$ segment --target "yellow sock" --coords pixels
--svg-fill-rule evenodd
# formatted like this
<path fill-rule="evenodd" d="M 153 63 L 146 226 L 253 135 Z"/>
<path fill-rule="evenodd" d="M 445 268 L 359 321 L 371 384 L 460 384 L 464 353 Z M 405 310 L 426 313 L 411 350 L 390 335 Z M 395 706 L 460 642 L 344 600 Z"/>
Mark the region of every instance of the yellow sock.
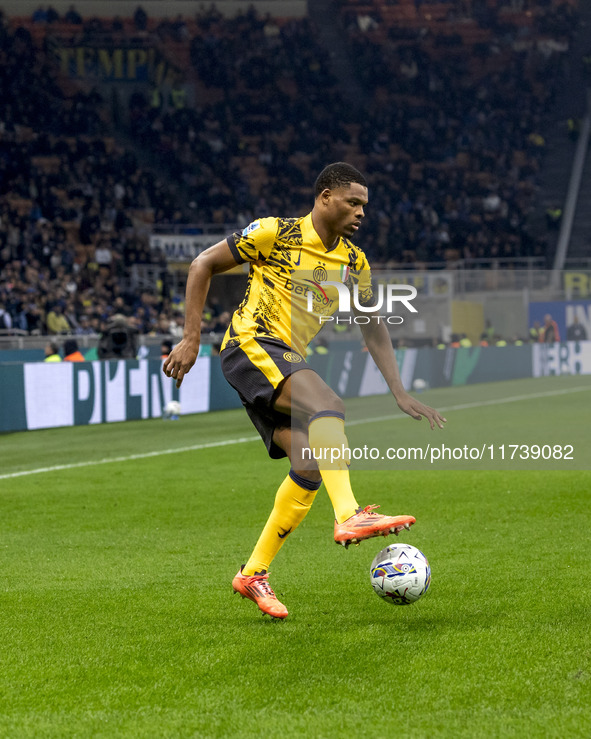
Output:
<path fill-rule="evenodd" d="M 317 491 L 321 484 L 309 481 L 291 470 L 277 491 L 274 507 L 269 518 L 249 559 L 243 570 L 244 575 L 253 575 L 258 572 L 268 571 L 270 564 L 280 549 L 288 535 L 299 525 L 308 512 L 315 498 Z"/>
<path fill-rule="evenodd" d="M 322 478 L 334 509 L 337 522 L 341 523 L 356 513 L 358 505 L 351 487 L 348 464 L 350 460 L 348 456 L 349 448 L 347 438 L 344 431 L 344 417 L 336 412 L 324 412 L 313 417 L 308 427 L 308 437 L 310 446 L 317 461 Z"/>

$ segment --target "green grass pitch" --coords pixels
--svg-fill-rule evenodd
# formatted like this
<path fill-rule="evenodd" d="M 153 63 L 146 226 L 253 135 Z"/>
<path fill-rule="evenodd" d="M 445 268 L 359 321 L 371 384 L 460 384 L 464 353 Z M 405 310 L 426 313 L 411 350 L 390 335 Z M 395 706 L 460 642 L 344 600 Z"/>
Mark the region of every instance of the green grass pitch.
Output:
<path fill-rule="evenodd" d="M 394 401 L 385 397 L 348 402 L 351 444 L 397 445 L 435 443 L 573 443 L 576 462 L 550 465 L 540 462 L 523 469 L 506 464 L 403 468 L 382 464 L 377 470 L 353 466 L 352 479 L 360 504 L 380 503 L 384 512 L 415 514 L 418 524 L 399 538 L 424 550 L 432 566 L 432 587 L 422 600 L 409 607 L 389 606 L 372 593 L 368 565 L 387 540 L 375 539 L 345 550 L 332 542 L 332 510 L 323 489 L 305 522 L 292 534 L 272 566 L 271 583 L 291 614 L 284 623 L 265 620 L 252 603 L 231 594 L 231 579 L 252 548 L 270 510 L 276 488 L 287 471 L 287 462 L 271 462 L 242 410 L 186 417 L 174 422 L 157 420 L 0 436 L 0 737 L 9 737 L 399 737 L 591 737 L 591 565 L 590 380 L 583 377 L 559 377 L 428 391 L 421 396 L 429 404 L 447 409 L 448 428 L 431 432 L 425 423 L 397 417 Z M 19 473 L 53 466 L 59 469 L 15 476 Z M 176 453 L 169 450 L 209 446 Z"/>

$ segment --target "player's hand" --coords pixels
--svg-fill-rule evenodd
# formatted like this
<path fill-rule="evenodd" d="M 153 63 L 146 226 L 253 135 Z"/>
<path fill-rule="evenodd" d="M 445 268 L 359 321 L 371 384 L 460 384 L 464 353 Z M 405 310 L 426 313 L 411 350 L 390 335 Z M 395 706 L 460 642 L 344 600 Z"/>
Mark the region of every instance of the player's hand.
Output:
<path fill-rule="evenodd" d="M 421 420 L 423 416 L 428 420 L 432 430 L 437 425 L 440 429 L 444 428 L 443 424 L 446 423 L 446 419 L 439 414 L 436 410 L 424 404 L 407 394 L 397 399 L 397 403 L 400 409 L 416 420 Z"/>
<path fill-rule="evenodd" d="M 195 363 L 199 350 L 199 343 L 196 344 L 183 338 L 173 349 L 164 362 L 163 367 L 163 371 L 167 377 L 171 377 L 176 380 L 176 387 L 180 388 L 185 375 L 188 373 Z"/>

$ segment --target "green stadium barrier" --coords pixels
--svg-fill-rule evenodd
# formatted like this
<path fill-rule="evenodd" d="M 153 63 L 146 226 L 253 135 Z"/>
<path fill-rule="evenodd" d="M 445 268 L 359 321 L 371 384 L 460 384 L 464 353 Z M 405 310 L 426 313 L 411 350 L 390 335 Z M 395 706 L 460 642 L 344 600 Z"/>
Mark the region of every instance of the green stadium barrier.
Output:
<path fill-rule="evenodd" d="M 420 378 L 433 388 L 499 381 L 556 374 L 591 374 L 591 341 L 549 345 L 533 345 L 436 349 L 428 348 L 396 350 L 396 354 L 403 385 L 410 390 L 415 379 Z M 333 345 L 328 355 L 310 358 L 310 364 L 325 378 L 329 385 L 343 397 L 355 397 L 388 393 L 389 389 L 368 352 Z"/>
<path fill-rule="evenodd" d="M 210 399 L 209 406 L 210 410 L 226 410 L 241 407 L 241 402 L 237 393 L 228 383 L 224 377 L 221 368 L 221 362 L 219 356 L 211 356 L 210 387 Z"/>
<path fill-rule="evenodd" d="M 178 392 L 172 380 L 162 374 L 162 361 L 153 359 L 96 361 L 80 363 L 0 363 L 0 432 L 15 431 L 161 417 L 163 408 L 169 400 L 180 400 L 183 414 L 237 408 L 241 405 L 238 395 L 227 383 L 222 375 L 219 357 L 200 357 Z M 521 346 L 430 349 L 403 349 L 396 352 L 403 384 L 410 390 L 415 379 L 422 378 L 431 388 L 562 374 L 591 375 L 591 341 L 548 345 L 538 344 Z M 359 397 L 389 393 L 387 385 L 367 351 L 363 351 L 357 342 L 334 343 L 327 354 L 313 354 L 308 362 L 342 397 Z"/>
<path fill-rule="evenodd" d="M 209 411 L 210 377 L 210 357 L 199 359 L 179 390 L 175 386 L 174 381 L 162 374 L 162 360 L 115 360 L 75 363 L 28 363 L 0 364 L 0 431 L 29 430 L 161 417 L 163 408 L 169 400 L 179 400 L 184 414 Z"/>
<path fill-rule="evenodd" d="M 42 361 L 45 355 L 43 349 L 39 348 L 40 349 L 4 349 L 0 350 L 0 363 L 15 362 L 31 362 Z"/>
<path fill-rule="evenodd" d="M 430 387 L 458 386 L 468 384 L 532 377 L 532 345 L 522 345 L 521 346 L 456 348 L 448 347 L 444 349 L 420 349 L 415 375 L 426 380 Z"/>
<path fill-rule="evenodd" d="M 27 429 L 26 420 L 24 378 L 21 364 L 0 364 L 0 432 L 4 432 Z"/>

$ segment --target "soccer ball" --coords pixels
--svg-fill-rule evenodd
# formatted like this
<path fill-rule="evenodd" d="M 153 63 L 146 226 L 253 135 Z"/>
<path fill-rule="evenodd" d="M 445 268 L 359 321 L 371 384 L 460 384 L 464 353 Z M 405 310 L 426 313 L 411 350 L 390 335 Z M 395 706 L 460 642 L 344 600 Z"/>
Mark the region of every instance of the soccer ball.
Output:
<path fill-rule="evenodd" d="M 395 605 L 407 605 L 416 601 L 426 593 L 431 582 L 430 566 L 426 557 L 420 550 L 408 544 L 392 544 L 380 551 L 374 559 L 370 568 L 370 574 L 371 584 L 376 594 L 388 602 Z"/>
<path fill-rule="evenodd" d="M 179 401 L 171 400 L 165 406 L 163 410 L 163 414 L 165 418 L 169 419 L 174 420 L 178 419 L 181 411 L 181 406 Z"/>
<path fill-rule="evenodd" d="M 428 384 L 424 379 L 420 378 L 416 378 L 413 383 L 413 389 L 418 393 L 422 392 L 428 388 Z"/>

